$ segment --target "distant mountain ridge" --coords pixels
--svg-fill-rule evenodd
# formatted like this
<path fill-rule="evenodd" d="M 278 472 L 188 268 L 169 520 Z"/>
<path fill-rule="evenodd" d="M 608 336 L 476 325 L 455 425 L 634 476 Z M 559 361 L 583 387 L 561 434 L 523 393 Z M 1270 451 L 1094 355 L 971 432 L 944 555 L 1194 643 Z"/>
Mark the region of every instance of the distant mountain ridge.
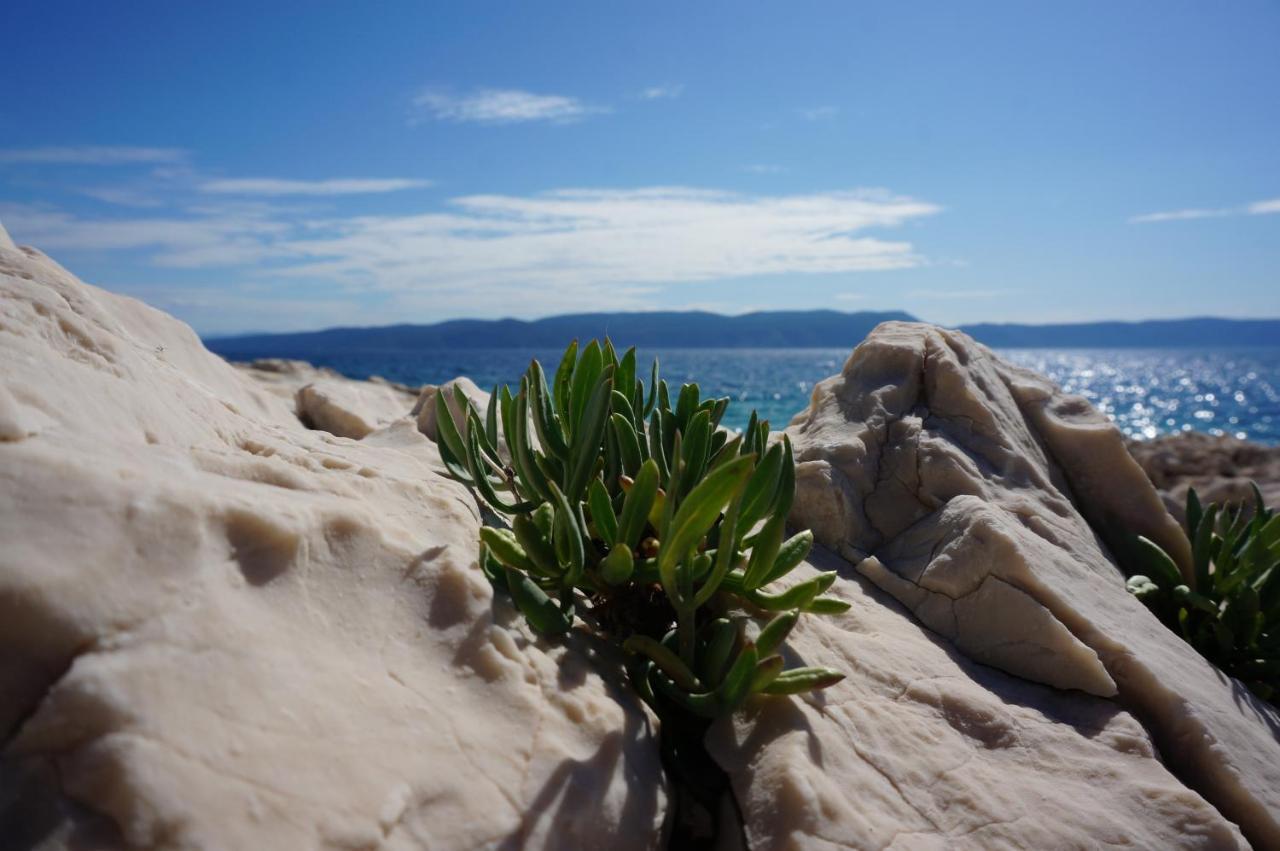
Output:
<path fill-rule="evenodd" d="M 1280 345 L 1280 319 L 1229 319 L 1205 317 L 1129 322 L 1116 321 L 1041 325 L 982 323 L 960 326 L 962 330 L 986 345 L 999 348 L 1108 348 L 1127 347 L 1146 348 Z"/>
<path fill-rule="evenodd" d="M 332 328 L 321 331 L 208 338 L 209 349 L 228 357 L 257 357 L 271 351 L 284 358 L 322 346 L 367 350 L 414 349 L 559 348 L 568 340 L 609 336 L 620 343 L 645 348 L 852 348 L 882 321 L 920 321 L 903 311 L 845 313 L 831 310 L 757 312 L 733 316 L 697 311 L 569 314 L 534 320 L 453 320 L 429 325 L 405 324 L 368 328 Z M 1037 348 L 1190 347 L 1280 345 L 1280 319 L 1252 319 L 1191 318 L 1178 320 L 1118 321 L 1042 325 L 983 323 L 958 326 L 982 343 L 999 348 Z"/>
<path fill-rule="evenodd" d="M 206 340 L 213 350 L 228 356 L 280 343 L 284 348 L 307 347 L 323 344 L 373 349 L 382 348 L 562 348 L 568 340 L 610 337 L 628 346 L 663 348 L 760 348 L 853 347 L 877 325 L 888 320 L 918 321 L 903 311 L 843 313 L 831 310 L 771 311 L 729 316 L 701 311 L 679 312 L 589 313 L 554 316 L 536 320 L 455 320 L 429 325 L 396 325 L 373 328 L 340 328 L 289 334 L 257 334 Z"/>

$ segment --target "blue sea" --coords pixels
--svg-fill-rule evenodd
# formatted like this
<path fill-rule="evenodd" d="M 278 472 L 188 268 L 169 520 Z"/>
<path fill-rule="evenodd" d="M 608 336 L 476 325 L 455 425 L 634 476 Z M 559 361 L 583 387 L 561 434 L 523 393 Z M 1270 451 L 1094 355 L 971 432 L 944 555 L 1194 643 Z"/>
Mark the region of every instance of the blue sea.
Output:
<path fill-rule="evenodd" d="M 1068 391 L 1082 395 L 1114 420 L 1124 433 L 1140 440 L 1191 429 L 1280 445 L 1280 346 L 1263 348 L 1179 349 L 997 349 L 1005 359 L 1048 375 Z M 815 382 L 839 372 L 849 353 L 843 349 L 673 349 L 640 353 L 643 361 L 658 356 L 662 376 L 674 387 L 688 381 L 699 381 L 704 394 L 727 395 L 732 399 L 724 424 L 742 428 L 753 408 L 779 428 L 806 405 Z M 296 349 L 287 351 L 236 352 L 236 358 L 287 357 L 304 359 L 357 379 L 375 375 L 412 385 L 441 382 L 465 374 L 487 390 L 497 383 L 516 384 L 531 358 L 537 357 L 550 372 L 558 362 L 560 352 L 522 349 L 333 351 Z"/>

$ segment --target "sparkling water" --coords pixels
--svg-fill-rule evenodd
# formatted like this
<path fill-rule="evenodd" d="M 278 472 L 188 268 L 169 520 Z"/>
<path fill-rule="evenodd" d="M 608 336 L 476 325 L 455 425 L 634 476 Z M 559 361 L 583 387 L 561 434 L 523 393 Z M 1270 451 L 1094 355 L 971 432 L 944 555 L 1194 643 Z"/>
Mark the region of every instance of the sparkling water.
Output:
<path fill-rule="evenodd" d="M 1140 439 L 1189 430 L 1231 435 L 1267 443 L 1280 443 L 1280 347 L 1217 349 L 999 349 L 1001 357 L 1045 374 L 1070 392 L 1080 394 L 1114 420 L 1126 435 Z M 641 352 L 641 373 L 648 379 L 648 360 L 659 357 L 661 374 L 675 390 L 683 382 L 698 381 L 705 395 L 728 395 L 732 400 L 724 424 L 740 429 L 754 409 L 779 429 L 807 404 L 815 382 L 839 372 L 850 352 L 842 349 L 675 349 Z M 531 358 L 536 357 L 552 372 L 562 352 L 524 349 L 321 350 L 304 347 L 248 353 L 237 350 L 236 357 L 287 357 L 304 359 L 354 378 L 378 376 L 412 385 L 440 383 L 458 375 L 467 375 L 487 390 L 496 383 L 516 384 Z"/>

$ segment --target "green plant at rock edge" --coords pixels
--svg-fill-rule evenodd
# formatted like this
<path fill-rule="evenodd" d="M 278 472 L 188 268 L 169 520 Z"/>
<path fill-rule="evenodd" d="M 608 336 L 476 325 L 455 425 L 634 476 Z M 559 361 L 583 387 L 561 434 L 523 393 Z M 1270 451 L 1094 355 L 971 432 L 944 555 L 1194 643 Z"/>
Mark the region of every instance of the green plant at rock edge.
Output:
<path fill-rule="evenodd" d="M 1280 517 L 1267 508 L 1255 484 L 1253 513 L 1250 517 L 1243 504 L 1202 506 L 1194 489 L 1187 491 L 1186 530 L 1193 554 L 1193 583 L 1187 584 L 1173 559 L 1152 541 L 1139 536 L 1136 547 L 1141 572 L 1130 577 L 1126 587 L 1168 626 L 1223 671 L 1241 681 L 1258 696 L 1280 706 Z"/>
<path fill-rule="evenodd" d="M 533 360 L 514 395 L 508 386 L 495 387 L 483 415 L 455 388 L 465 427 L 458 429 L 441 392 L 436 398 L 440 455 L 453 477 L 470 485 L 495 512 L 510 518 L 510 528 L 482 527 L 479 563 L 492 584 L 507 591 L 532 628 L 548 637 L 566 633 L 579 621 L 623 646 L 633 687 L 652 706 L 669 714 L 670 703 L 695 716 L 709 719 L 732 711 L 753 694 L 786 695 L 830 686 L 844 676 L 816 666 L 787 669 L 779 649 L 802 612 L 837 613 L 849 605 L 825 594 L 837 576 L 828 571 L 779 591 L 777 584 L 805 559 L 812 545 L 811 531 L 785 537 L 785 522 L 794 495 L 794 464 L 788 439 L 768 443 L 769 425 L 752 414 L 747 430 L 736 437 L 718 427 L 730 400 L 701 398 L 698 384 L 683 384 L 674 403 L 654 360 L 648 385 L 637 374 L 634 347 L 619 357 L 611 343 L 593 341 L 580 349 L 576 341 L 569 346 L 549 384 L 539 361 Z M 753 613 L 771 617 L 757 632 Z"/>

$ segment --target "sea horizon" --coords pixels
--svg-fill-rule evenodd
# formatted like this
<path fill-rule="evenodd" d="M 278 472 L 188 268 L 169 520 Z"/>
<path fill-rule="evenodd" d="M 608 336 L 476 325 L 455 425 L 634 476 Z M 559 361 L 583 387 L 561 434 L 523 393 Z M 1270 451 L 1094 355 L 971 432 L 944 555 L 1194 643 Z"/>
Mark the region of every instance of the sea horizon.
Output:
<path fill-rule="evenodd" d="M 1082 396 L 1114 421 L 1127 438 L 1142 440 L 1191 431 L 1230 436 L 1270 445 L 1280 444 L 1280 345 L 1183 348 L 1157 347 L 992 347 L 1001 358 L 1046 375 L 1065 390 Z M 781 428 L 806 406 L 815 383 L 838 373 L 854 347 L 725 347 L 636 347 L 639 362 L 647 365 L 657 356 L 661 375 L 670 385 L 697 382 L 705 395 L 728 396 L 731 401 L 723 422 L 732 429 L 744 426 L 752 410 Z M 300 359 L 359 381 L 375 377 L 412 386 L 439 384 L 464 374 L 486 391 L 498 384 L 515 385 L 531 358 L 554 366 L 562 352 L 552 347 L 425 348 L 371 347 L 329 348 L 304 342 L 227 350 L 216 338 L 204 342 L 214 352 L 238 363 L 267 358 Z"/>

